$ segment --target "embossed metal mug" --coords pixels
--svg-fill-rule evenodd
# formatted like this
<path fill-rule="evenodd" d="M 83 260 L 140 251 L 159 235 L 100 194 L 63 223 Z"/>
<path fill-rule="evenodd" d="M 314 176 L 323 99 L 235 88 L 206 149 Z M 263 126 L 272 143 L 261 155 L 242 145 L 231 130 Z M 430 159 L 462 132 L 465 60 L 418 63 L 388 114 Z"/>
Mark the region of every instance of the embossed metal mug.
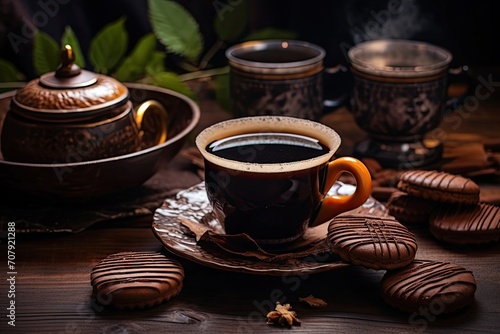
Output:
<path fill-rule="evenodd" d="M 323 109 L 323 60 L 326 52 L 320 47 L 308 42 L 292 40 L 263 40 L 245 42 L 231 47 L 225 52 L 230 68 L 230 90 L 232 111 L 236 117 L 246 116 L 269 115 L 291 116 L 314 120 L 318 120 Z"/>
<path fill-rule="evenodd" d="M 415 167 L 436 162 L 441 156 L 442 149 L 440 143 L 434 140 L 426 141 L 424 137 L 426 133 L 437 128 L 441 120 L 447 98 L 447 86 L 448 66 L 452 59 L 451 53 L 443 48 L 419 41 L 382 39 L 360 43 L 351 48 L 348 53 L 354 80 L 351 102 L 351 110 L 358 125 L 368 133 L 369 139 L 357 144 L 355 154 L 359 156 L 372 156 L 384 165 L 392 167 Z"/>

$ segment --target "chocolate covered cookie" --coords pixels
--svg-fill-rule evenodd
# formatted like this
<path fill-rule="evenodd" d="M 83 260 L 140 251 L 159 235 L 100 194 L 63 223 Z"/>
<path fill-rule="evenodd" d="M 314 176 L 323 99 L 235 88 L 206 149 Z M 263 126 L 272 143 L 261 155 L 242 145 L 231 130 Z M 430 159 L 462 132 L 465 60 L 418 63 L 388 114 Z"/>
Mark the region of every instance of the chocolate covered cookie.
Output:
<path fill-rule="evenodd" d="M 432 235 L 440 240 L 456 244 L 481 244 L 500 240 L 500 207 L 483 203 L 471 206 L 469 205 L 450 205 L 441 207 L 434 212 L 430 218 L 429 228 Z"/>
<path fill-rule="evenodd" d="M 109 256 L 101 261 L 91 271 L 91 284 L 93 288 L 93 295 L 102 305 L 111 305 L 119 309 L 126 309 L 150 307 L 168 300 L 179 293 L 183 287 L 184 271 L 180 263 L 159 253 L 153 252 L 121 252 Z"/>
<path fill-rule="evenodd" d="M 397 188 L 413 196 L 434 200 L 442 202 L 453 203 L 474 204 L 478 203 L 480 190 L 478 185 L 470 179 L 457 175 L 436 171 L 412 170 L 407 171 L 402 174 L 398 183 Z"/>
<path fill-rule="evenodd" d="M 399 221 L 403 223 L 413 223 L 428 222 L 431 212 L 436 205 L 433 201 L 418 197 L 413 196 L 401 191 L 396 191 L 391 194 L 386 204 L 389 214 L 395 217 Z"/>
<path fill-rule="evenodd" d="M 389 216 L 385 217 L 374 216 L 352 215 L 345 214 L 338 216 L 331 221 L 328 227 L 327 241 L 332 251 L 340 256 L 344 261 L 374 269 L 392 269 L 405 266 L 413 261 L 417 250 L 417 244 L 414 235 L 404 226 L 393 217 Z"/>
<path fill-rule="evenodd" d="M 476 288 L 476 282 L 472 272 L 456 265 L 444 262 L 417 260 L 407 266 L 387 272 L 381 280 L 381 293 L 385 301 L 390 305 L 408 313 L 427 314 L 437 315 L 456 311 L 468 305 L 473 301 Z"/>

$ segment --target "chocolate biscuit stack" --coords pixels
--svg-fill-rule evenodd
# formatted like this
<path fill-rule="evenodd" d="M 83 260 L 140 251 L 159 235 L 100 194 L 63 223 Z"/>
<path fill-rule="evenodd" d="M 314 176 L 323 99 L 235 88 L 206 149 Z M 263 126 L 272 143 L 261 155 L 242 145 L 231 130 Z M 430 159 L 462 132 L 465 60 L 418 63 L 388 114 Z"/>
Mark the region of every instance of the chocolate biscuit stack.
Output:
<path fill-rule="evenodd" d="M 431 234 L 439 240 L 455 244 L 481 244 L 500 240 L 500 207 L 493 205 L 479 202 L 480 189 L 478 185 L 470 179 L 461 176 L 443 172 L 418 170 L 403 172 L 397 185 L 398 191 L 394 192 L 390 197 L 387 203 L 389 213 L 404 223 L 428 222 Z"/>
<path fill-rule="evenodd" d="M 394 187 L 382 187 L 390 191 L 377 193 L 386 200 L 389 216 L 381 217 L 372 217 L 346 213 L 336 217 L 329 224 L 327 241 L 332 251 L 337 254 L 345 261 L 368 268 L 387 270 L 381 281 L 381 293 L 384 300 L 390 305 L 403 311 L 418 314 L 436 306 L 444 313 L 454 312 L 473 302 L 477 283 L 472 272 L 460 266 L 446 262 L 416 259 L 417 244 L 413 235 L 407 227 L 412 224 L 428 224 L 431 234 L 440 241 L 461 245 L 468 244 L 481 244 L 500 240 L 500 207 L 480 202 L 480 187 L 470 179 L 462 176 L 444 172 L 419 170 L 393 173 L 368 165 L 376 182 L 377 178 L 392 178 Z"/>

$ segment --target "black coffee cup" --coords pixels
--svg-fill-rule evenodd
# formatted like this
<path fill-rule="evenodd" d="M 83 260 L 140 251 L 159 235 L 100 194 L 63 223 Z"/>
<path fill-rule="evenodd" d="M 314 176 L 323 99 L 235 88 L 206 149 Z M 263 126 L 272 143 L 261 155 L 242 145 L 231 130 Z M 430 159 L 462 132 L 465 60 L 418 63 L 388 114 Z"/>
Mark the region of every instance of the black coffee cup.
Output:
<path fill-rule="evenodd" d="M 371 177 L 366 167 L 358 160 L 348 157 L 343 157 L 331 161 L 333 155 L 340 145 L 340 137 L 334 130 L 320 123 L 297 118 L 274 116 L 255 116 L 238 118 L 216 124 L 202 131 L 196 139 L 196 144 L 204 157 L 207 194 L 215 215 L 219 219 L 227 234 L 247 234 L 261 245 L 277 245 L 291 242 L 301 237 L 309 226 L 314 226 L 326 222 L 340 213 L 356 208 L 365 202 L 371 192 Z M 348 196 L 326 196 L 329 189 L 344 171 L 350 173 L 355 177 L 357 185 L 355 193 Z"/>

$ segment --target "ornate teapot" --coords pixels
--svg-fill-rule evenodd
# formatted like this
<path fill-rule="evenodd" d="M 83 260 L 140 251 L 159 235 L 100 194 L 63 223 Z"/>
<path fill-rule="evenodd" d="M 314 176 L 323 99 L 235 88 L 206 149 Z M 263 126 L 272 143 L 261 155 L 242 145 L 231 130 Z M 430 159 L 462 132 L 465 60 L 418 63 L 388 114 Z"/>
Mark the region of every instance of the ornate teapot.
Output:
<path fill-rule="evenodd" d="M 127 154 L 165 142 L 167 135 L 167 114 L 160 102 L 149 100 L 134 108 L 131 101 L 127 87 L 111 77 L 83 70 L 74 63 L 75 59 L 72 49 L 68 45 L 63 48 L 61 64 L 57 70 L 43 75 L 17 91 L 11 102 L 10 108 L 5 118 L 1 136 L 1 147 L 4 159 L 17 162 L 49 164 L 78 162 L 96 160 Z"/>

